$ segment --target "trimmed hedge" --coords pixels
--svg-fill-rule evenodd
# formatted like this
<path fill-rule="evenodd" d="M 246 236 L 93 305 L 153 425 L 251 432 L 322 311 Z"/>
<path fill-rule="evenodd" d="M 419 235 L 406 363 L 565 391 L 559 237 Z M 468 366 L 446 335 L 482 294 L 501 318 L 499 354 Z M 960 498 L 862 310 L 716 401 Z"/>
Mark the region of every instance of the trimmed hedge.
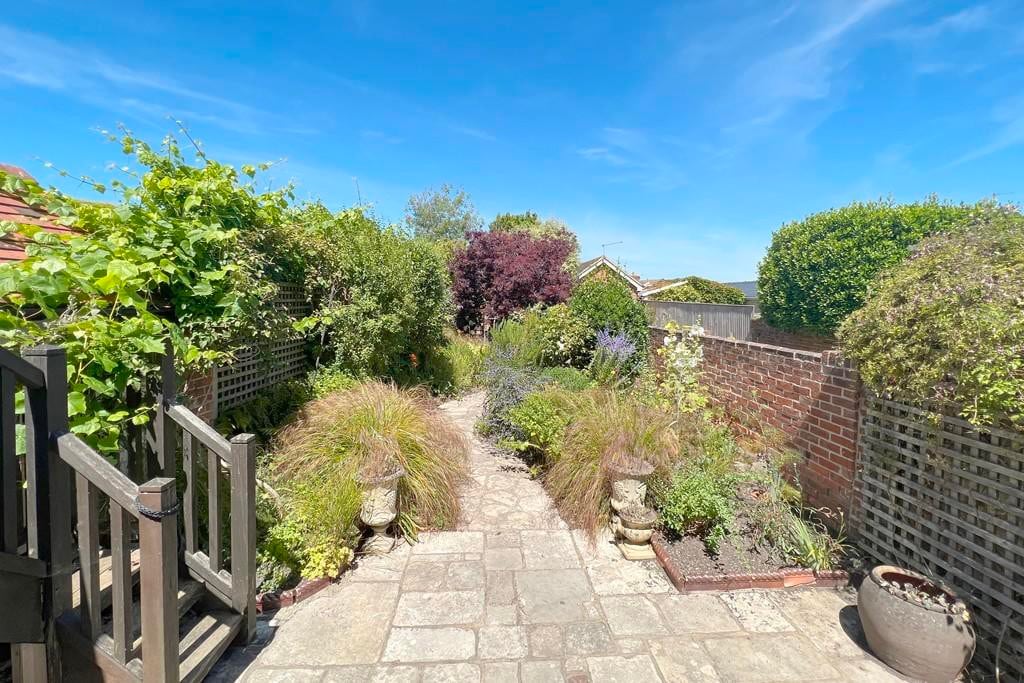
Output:
<path fill-rule="evenodd" d="M 872 291 L 865 306 L 849 317 L 839 331 L 846 355 L 858 362 L 861 376 L 873 390 L 913 402 L 924 402 L 942 410 L 955 406 L 965 418 L 978 425 L 1007 422 L 1024 429 L 1024 217 L 1013 207 L 988 205 L 973 213 L 969 221 L 948 233 L 924 239 L 907 261 L 884 274 Z"/>
<path fill-rule="evenodd" d="M 741 305 L 746 302 L 746 297 L 740 289 L 711 280 L 691 275 L 679 284 L 664 290 L 655 293 L 647 298 L 651 300 L 705 303 L 734 304 Z"/>
<path fill-rule="evenodd" d="M 910 247 L 926 236 L 942 232 L 967 218 L 978 206 L 956 205 L 931 198 L 926 201 L 910 204 L 896 204 L 891 201 L 860 203 L 811 215 L 802 221 L 787 224 L 777 231 L 759 268 L 758 289 L 762 316 L 770 326 L 789 331 L 806 331 L 828 335 L 833 334 L 845 318 L 863 305 L 870 284 L 880 272 L 901 262 L 906 258 Z"/>
<path fill-rule="evenodd" d="M 634 298 L 632 290 L 622 279 L 610 278 L 606 280 L 588 278 L 576 285 L 568 301 L 571 311 L 585 320 L 593 334 L 604 329 L 614 334 L 622 331 L 639 350 L 646 350 L 648 346 L 648 316 L 645 306 Z M 591 345 L 597 340 L 591 338 Z"/>

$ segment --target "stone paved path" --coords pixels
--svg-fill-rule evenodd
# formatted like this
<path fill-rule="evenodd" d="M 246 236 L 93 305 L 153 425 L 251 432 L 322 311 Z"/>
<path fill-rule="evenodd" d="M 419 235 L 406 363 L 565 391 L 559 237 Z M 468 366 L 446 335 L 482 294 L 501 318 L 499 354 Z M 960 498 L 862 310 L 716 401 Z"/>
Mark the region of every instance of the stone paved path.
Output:
<path fill-rule="evenodd" d="M 386 682 L 601 683 L 748 681 L 900 681 L 859 646 L 859 627 L 849 593 L 818 589 L 788 592 L 738 591 L 719 594 L 678 594 L 656 562 L 630 563 L 607 541 L 592 545 L 560 519 L 543 489 L 517 465 L 473 438 L 472 483 L 464 490 L 465 515 L 459 531 L 424 534 L 419 544 L 402 546 L 384 558 L 364 558 L 337 583 L 310 599 L 262 621 L 257 643 L 234 651 L 213 671 L 209 680 Z M 483 401 L 478 393 L 443 407 L 470 435 Z"/>

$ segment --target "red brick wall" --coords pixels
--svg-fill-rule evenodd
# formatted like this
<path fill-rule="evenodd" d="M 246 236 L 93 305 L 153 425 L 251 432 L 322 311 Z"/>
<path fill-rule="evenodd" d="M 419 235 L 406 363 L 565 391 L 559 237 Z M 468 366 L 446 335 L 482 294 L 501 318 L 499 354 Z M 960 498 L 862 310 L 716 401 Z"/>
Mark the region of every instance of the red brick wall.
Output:
<path fill-rule="evenodd" d="M 708 336 L 702 338 L 704 350 L 704 381 L 715 401 L 736 418 L 741 430 L 754 426 L 770 426 L 785 432 L 790 444 L 805 456 L 800 473 L 800 482 L 808 502 L 814 506 L 836 508 L 849 512 L 853 504 L 853 483 L 856 464 L 861 387 L 857 371 L 834 350 L 820 353 Z M 652 344 L 660 344 L 665 336 L 664 330 L 652 329 Z"/>
<path fill-rule="evenodd" d="M 212 370 L 205 373 L 189 373 L 184 379 L 180 391 L 188 408 L 201 418 L 210 423 L 216 419 L 214 383 L 214 374 Z"/>
<path fill-rule="evenodd" d="M 817 335 L 809 333 L 798 333 L 784 331 L 770 326 L 760 318 L 751 320 L 749 341 L 794 349 L 820 352 L 837 348 L 837 342 L 834 337 Z"/>

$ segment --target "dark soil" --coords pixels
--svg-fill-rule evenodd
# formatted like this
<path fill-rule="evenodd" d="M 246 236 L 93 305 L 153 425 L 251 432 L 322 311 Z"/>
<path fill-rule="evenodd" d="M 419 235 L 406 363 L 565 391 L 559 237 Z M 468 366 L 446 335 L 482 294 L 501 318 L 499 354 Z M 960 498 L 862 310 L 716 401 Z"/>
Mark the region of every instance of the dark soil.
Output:
<path fill-rule="evenodd" d="M 708 553 L 702 540 L 692 536 L 677 537 L 665 536 L 665 548 L 669 556 L 685 576 L 717 576 L 775 572 L 788 566 L 778 558 L 754 546 L 747 536 L 740 534 L 730 534 L 721 542 L 717 556 Z"/>

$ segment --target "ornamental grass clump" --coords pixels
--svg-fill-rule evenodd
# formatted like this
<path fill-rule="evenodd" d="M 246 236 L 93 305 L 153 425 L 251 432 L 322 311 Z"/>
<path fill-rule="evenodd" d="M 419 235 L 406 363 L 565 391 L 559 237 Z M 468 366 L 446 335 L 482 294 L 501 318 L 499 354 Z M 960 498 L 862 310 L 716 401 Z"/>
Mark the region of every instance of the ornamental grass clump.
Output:
<path fill-rule="evenodd" d="M 403 390 L 381 381 L 368 381 L 307 404 L 294 423 L 280 433 L 274 453 L 274 470 L 282 485 L 289 508 L 312 525 L 320 523 L 319 514 L 330 521 L 338 543 L 343 543 L 355 525 L 358 506 L 356 474 L 382 474 L 400 467 L 405 471 L 398 488 L 399 527 L 407 537 L 413 537 L 419 528 L 451 528 L 457 521 L 460 509 L 457 487 L 467 476 L 467 443 L 460 431 L 438 409 L 427 393 L 421 390 Z"/>
<path fill-rule="evenodd" d="M 600 527 L 607 523 L 610 507 L 610 489 L 609 466 L 627 460 L 644 460 L 664 474 L 671 470 L 678 457 L 678 443 L 671 416 L 660 410 L 640 403 L 631 397 L 609 389 L 592 389 L 579 396 L 575 414 L 566 429 L 559 453 L 543 477 L 543 483 L 564 518 L 594 538 Z"/>

